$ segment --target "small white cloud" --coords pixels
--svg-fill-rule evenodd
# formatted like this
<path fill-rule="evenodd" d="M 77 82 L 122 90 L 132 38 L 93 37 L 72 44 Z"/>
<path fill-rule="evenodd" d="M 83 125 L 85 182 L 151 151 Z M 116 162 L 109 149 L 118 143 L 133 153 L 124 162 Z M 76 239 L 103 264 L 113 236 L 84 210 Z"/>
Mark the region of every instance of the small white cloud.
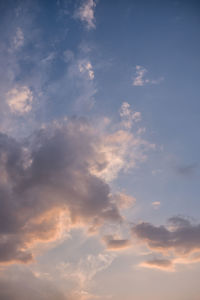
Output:
<path fill-rule="evenodd" d="M 132 111 L 132 110 L 129 103 L 125 102 L 124 101 L 120 109 L 120 116 L 122 120 L 122 124 L 124 128 L 130 129 L 132 126 L 133 122 L 137 122 L 141 120 L 141 114 L 140 112 L 136 112 Z"/>
<path fill-rule="evenodd" d="M 136 65 L 136 72 L 135 76 L 133 80 L 133 86 L 144 86 L 146 84 L 158 84 L 164 80 L 164 77 L 161 77 L 157 79 L 152 79 L 146 78 L 146 73 L 147 75 L 148 70 L 142 66 L 138 65 Z"/>
<path fill-rule="evenodd" d="M 22 29 L 18 27 L 16 31 L 16 33 L 13 40 L 14 48 L 17 49 L 23 46 L 24 42 L 24 35 Z"/>
<path fill-rule="evenodd" d="M 94 72 L 91 62 L 87 60 L 82 60 L 81 62 L 80 60 L 79 67 L 79 71 L 82 73 L 87 73 L 88 76 L 90 80 L 93 80 L 94 78 Z"/>
<path fill-rule="evenodd" d="M 6 96 L 7 96 L 7 102 L 12 112 L 18 114 L 22 114 L 30 112 L 30 111 L 32 108 L 32 103 L 33 97 L 32 93 L 28 87 L 24 86 L 20 88 L 15 88 L 9 91 Z"/>
<path fill-rule="evenodd" d="M 161 203 L 159 201 L 155 201 L 150 204 L 152 205 L 154 209 L 158 209 L 160 207 Z"/>
<path fill-rule="evenodd" d="M 137 65 L 136 68 L 136 75 L 134 79 L 133 84 L 135 86 L 142 86 L 149 81 L 146 81 L 149 79 L 144 79 L 144 75 L 148 72 L 147 71 L 144 67 Z"/>
<path fill-rule="evenodd" d="M 87 29 L 91 29 L 95 28 L 95 23 L 94 10 L 96 6 L 96 4 L 94 0 L 85 0 L 80 7 L 76 13 L 75 11 L 75 17 L 80 19 L 82 22 L 86 23 L 86 25 Z"/>

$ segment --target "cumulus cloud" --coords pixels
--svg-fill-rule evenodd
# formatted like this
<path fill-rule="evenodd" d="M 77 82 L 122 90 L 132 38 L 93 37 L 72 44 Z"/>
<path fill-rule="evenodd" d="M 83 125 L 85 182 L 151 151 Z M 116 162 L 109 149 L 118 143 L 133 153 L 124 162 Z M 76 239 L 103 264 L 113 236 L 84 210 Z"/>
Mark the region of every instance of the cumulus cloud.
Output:
<path fill-rule="evenodd" d="M 174 217 L 169 220 L 170 227 L 162 226 L 155 226 L 149 223 L 143 223 L 135 225 L 132 230 L 135 235 L 140 239 L 146 242 L 146 243 L 150 248 L 159 252 L 163 252 L 165 253 L 172 250 L 176 253 L 181 255 L 185 255 L 193 252 L 200 251 L 200 224 L 194 225 L 188 220 L 181 217 Z"/>
<path fill-rule="evenodd" d="M 149 223 L 145 223 L 145 222 L 135 225 L 132 229 L 133 236 L 137 238 L 144 243 L 154 252 L 161 253 L 166 256 L 171 256 L 171 258 L 167 260 L 172 262 L 166 267 L 171 267 L 173 263 L 186 263 L 197 262 L 199 261 L 200 247 L 200 224 L 192 224 L 189 220 L 178 216 L 170 218 L 168 226 L 155 226 Z M 155 266 L 155 262 L 145 262 L 145 265 Z"/>
<path fill-rule="evenodd" d="M 120 170 L 134 165 L 132 162 L 140 161 L 143 156 L 144 146 L 149 147 L 147 142 L 133 136 L 130 132 L 120 131 L 109 133 L 96 129 L 84 119 L 67 119 L 62 122 L 55 122 L 46 126 L 22 141 L 18 141 L 4 134 L 0 133 L 0 170 L 1 174 L 0 183 L 0 235 L 1 239 L 0 246 L 0 262 L 6 264 L 17 262 L 26 263 L 34 260 L 34 253 L 33 248 L 36 243 L 49 242 L 61 238 L 64 231 L 68 231 L 75 226 L 87 226 L 89 231 L 96 231 L 106 222 L 122 223 L 123 219 L 119 209 L 127 207 L 136 200 L 124 193 L 112 194 L 110 187 L 106 181 L 116 177 Z M 130 145 L 132 145 L 133 157 L 127 154 Z M 134 160 L 128 164 L 129 159 Z"/>
<path fill-rule="evenodd" d="M 165 78 L 161 77 L 157 79 L 150 79 L 146 77 L 146 75 L 148 72 L 148 70 L 147 69 L 140 65 L 136 65 L 136 72 L 135 76 L 133 80 L 133 86 L 143 86 L 147 84 L 158 84 L 164 80 L 164 79 Z"/>
<path fill-rule="evenodd" d="M 84 0 L 79 8 L 75 13 L 75 17 L 79 19 L 84 23 L 86 24 L 87 29 L 90 29 L 88 30 L 95 28 L 95 19 L 94 12 L 96 5 L 95 1 L 93 0 Z"/>
<path fill-rule="evenodd" d="M 63 225 L 66 231 L 69 226 L 74 226 L 80 223 L 87 223 L 93 226 L 107 220 L 114 221 L 120 221 L 121 217 L 112 197 L 109 186 L 102 180 L 90 172 L 90 166 L 94 164 L 99 165 L 99 154 L 94 146 L 99 143 L 97 138 L 91 128 L 85 121 L 70 121 L 66 126 L 56 127 L 49 129 L 44 129 L 38 132 L 28 141 L 20 143 L 9 137 L 3 134 L 0 135 L 0 144 L 1 174 L 2 174 L 0 187 L 1 199 L 1 244 L 0 261 L 5 263 L 12 261 L 26 262 L 31 260 L 33 255 L 29 250 L 34 242 L 43 241 L 48 241 L 57 238 Z M 67 216 L 62 225 L 63 218 L 61 218 L 63 212 Z"/>
<path fill-rule="evenodd" d="M 24 114 L 30 112 L 32 108 L 32 103 L 33 97 L 32 93 L 28 87 L 27 86 L 23 86 L 19 88 L 14 88 L 9 91 L 6 95 L 7 102 L 12 112 L 16 114 Z"/>

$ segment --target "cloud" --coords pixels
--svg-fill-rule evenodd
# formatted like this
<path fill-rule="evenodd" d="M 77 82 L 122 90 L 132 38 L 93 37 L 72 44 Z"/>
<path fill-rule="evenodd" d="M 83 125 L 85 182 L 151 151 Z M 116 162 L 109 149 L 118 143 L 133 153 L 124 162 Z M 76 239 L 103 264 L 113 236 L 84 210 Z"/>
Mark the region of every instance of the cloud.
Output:
<path fill-rule="evenodd" d="M 95 23 L 94 10 L 96 6 L 96 4 L 94 0 L 84 0 L 82 3 L 82 4 L 79 9 L 75 12 L 75 17 L 79 19 L 84 23 L 86 24 L 87 29 L 94 29 L 95 27 Z"/>
<path fill-rule="evenodd" d="M 164 80 L 164 79 L 165 78 L 161 77 L 157 79 L 150 79 L 146 77 L 146 75 L 148 71 L 147 69 L 142 66 L 138 65 L 136 65 L 136 72 L 135 76 L 133 80 L 133 86 L 143 86 L 147 84 L 158 84 Z"/>
<path fill-rule="evenodd" d="M 141 120 L 141 114 L 140 112 L 136 112 L 132 111 L 132 110 L 129 103 L 125 102 L 124 101 L 120 109 L 120 115 L 122 119 L 122 126 L 123 126 L 128 129 L 132 129 L 131 128 L 134 122 L 137 122 Z"/>
<path fill-rule="evenodd" d="M 146 152 L 150 150 L 150 149 L 154 149 L 155 145 L 149 143 L 145 140 L 138 136 L 133 135 L 132 133 L 126 130 L 120 129 L 104 136 L 102 142 L 99 146 L 99 150 L 101 154 L 104 159 L 99 165 L 96 164 L 92 166 L 92 173 L 101 178 L 107 181 L 111 181 L 115 179 L 120 171 L 126 172 L 129 168 L 133 168 L 140 162 L 145 161 L 146 157 Z M 107 166 L 106 168 L 102 166 L 106 162 Z"/>
<path fill-rule="evenodd" d="M 91 80 L 95 79 L 94 78 L 94 72 L 91 62 L 87 60 L 81 60 L 79 63 L 79 71 L 84 74 L 87 74 L 88 78 Z"/>
<path fill-rule="evenodd" d="M 118 222 L 122 220 L 118 209 L 111 194 L 110 187 L 104 181 L 93 174 L 90 169 L 94 164 L 98 165 L 102 159 L 101 155 L 97 150 L 99 141 L 93 129 L 88 125 L 86 121 L 75 120 L 69 121 L 66 125 L 60 126 L 58 124 L 35 133 L 32 137 L 25 142 L 18 142 L 1 133 L 0 140 L 1 176 L 0 188 L 1 198 L 1 241 L 0 262 L 4 263 L 17 262 L 27 262 L 33 260 L 33 255 L 31 251 L 31 247 L 34 243 L 41 242 L 47 242 L 58 238 L 62 229 L 67 231 L 74 226 L 84 224 L 93 227 L 108 221 Z M 106 168 L 106 161 L 103 166 Z M 63 219 L 63 213 L 66 217 Z"/>
<path fill-rule="evenodd" d="M 151 268 L 152 269 L 156 269 L 164 271 L 174 271 L 174 266 L 172 261 L 168 259 L 154 259 L 146 261 L 145 261 L 140 264 L 141 267 Z"/>
<path fill-rule="evenodd" d="M 116 238 L 111 235 L 108 235 L 104 236 L 103 240 L 105 243 L 108 250 L 123 250 L 129 248 L 131 244 L 129 239 L 120 239 Z"/>
<path fill-rule="evenodd" d="M 12 112 L 16 114 L 24 114 L 30 112 L 32 108 L 32 105 L 33 95 L 29 88 L 26 86 L 21 86 L 23 87 L 15 88 L 11 89 L 6 95 L 7 102 Z"/>
<path fill-rule="evenodd" d="M 111 133 L 94 127 L 85 119 L 72 118 L 50 124 L 35 132 L 31 136 L 21 140 L 14 139 L 5 134 L 0 133 L 0 170 L 1 174 L 0 185 L 0 263 L 6 264 L 15 263 L 27 263 L 35 260 L 34 247 L 39 243 L 47 243 L 62 238 L 64 232 L 68 232 L 74 227 L 87 227 L 90 232 L 97 232 L 104 223 L 119 223 L 123 221 L 120 210 L 128 207 L 134 203 L 135 199 L 124 193 L 112 194 L 108 181 L 113 180 L 122 169 L 126 170 L 144 159 L 143 152 L 151 147 L 149 143 L 121 129 Z M 130 144 L 132 151 L 130 155 Z"/>
<path fill-rule="evenodd" d="M 135 204 L 136 200 L 136 198 L 125 193 L 126 192 L 121 192 L 120 194 L 120 192 L 116 194 L 115 197 L 116 202 L 120 208 L 121 209 L 125 209 L 129 208 Z"/>
<path fill-rule="evenodd" d="M 200 243 L 200 224 L 193 224 L 187 219 L 177 216 L 169 219 L 169 226 L 155 226 L 149 223 L 145 223 L 145 222 L 135 225 L 132 229 L 133 236 L 136 237 L 145 244 L 149 248 L 154 252 L 161 253 L 166 256 L 171 256 L 174 263 L 190 263 L 195 261 L 197 262 L 199 261 Z"/>
<path fill-rule="evenodd" d="M 16 30 L 16 33 L 13 40 L 13 45 L 15 49 L 18 49 L 22 47 L 24 43 L 24 35 L 22 30 L 19 26 Z"/>
<path fill-rule="evenodd" d="M 103 298 L 99 295 L 95 295 L 91 293 L 91 289 L 93 282 L 94 277 L 99 273 L 107 269 L 111 265 L 114 260 L 116 256 L 115 254 L 102 252 L 95 255 L 90 254 L 85 256 L 85 257 L 80 259 L 78 262 L 74 263 L 71 262 L 67 263 L 62 263 L 57 266 L 59 273 L 61 277 L 70 282 L 72 286 L 75 286 L 75 291 L 71 293 L 73 294 L 75 299 L 87 300 L 88 299 L 96 299 Z M 103 297 L 108 298 L 104 294 Z"/>
<path fill-rule="evenodd" d="M 136 86 L 142 86 L 149 81 L 147 80 L 149 79 L 144 79 L 144 75 L 148 72 L 147 71 L 144 67 L 137 65 L 136 68 L 136 77 L 134 78 L 133 85 Z"/>

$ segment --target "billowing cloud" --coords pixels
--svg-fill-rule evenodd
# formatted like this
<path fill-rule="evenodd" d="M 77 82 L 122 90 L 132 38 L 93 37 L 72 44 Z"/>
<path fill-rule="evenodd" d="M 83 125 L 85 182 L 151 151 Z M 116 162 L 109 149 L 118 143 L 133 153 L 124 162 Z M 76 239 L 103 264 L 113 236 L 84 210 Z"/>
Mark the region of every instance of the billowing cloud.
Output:
<path fill-rule="evenodd" d="M 6 96 L 7 100 L 7 102 L 12 112 L 16 114 L 24 114 L 30 112 L 32 108 L 32 103 L 33 97 L 32 93 L 28 87 L 26 86 L 25 86 L 18 88 L 14 88 L 9 91 Z"/>
<path fill-rule="evenodd" d="M 86 24 L 87 29 L 91 29 L 95 28 L 95 21 L 94 12 L 96 5 L 95 1 L 93 0 L 84 0 L 79 8 L 75 13 L 75 17 L 80 19 L 80 20 Z"/>
<path fill-rule="evenodd" d="M 4 134 L 0 134 L 0 170 L 1 174 L 0 185 L 0 215 L 0 263 L 6 263 L 19 262 L 26 263 L 34 259 L 33 247 L 37 243 L 53 241 L 61 237 L 64 231 L 68 231 L 75 226 L 87 226 L 88 230 L 94 232 L 103 224 L 107 222 L 120 223 L 123 219 L 119 210 L 130 205 L 135 199 L 123 193 L 113 195 L 109 186 L 106 182 L 109 178 L 114 178 L 121 169 L 129 166 L 127 154 L 121 152 L 126 144 L 131 142 L 135 161 L 142 159 L 137 153 L 144 151 L 144 141 L 138 139 L 129 133 L 122 131 L 110 134 L 94 128 L 85 119 L 69 119 L 60 123 L 56 122 L 36 132 L 30 137 L 22 141 L 18 141 Z M 134 143 L 137 150 L 134 154 Z M 121 150 L 121 141 L 124 145 Z M 117 165 L 120 160 L 120 166 Z"/>
<path fill-rule="evenodd" d="M 91 166 L 95 164 L 102 168 L 99 161 L 99 154 L 95 148 L 99 142 L 92 129 L 85 121 L 70 121 L 66 126 L 56 127 L 55 126 L 50 129 L 44 129 L 38 132 L 28 141 L 20 143 L 5 135 L 0 134 L 1 182 L 0 188 L 1 196 L 1 244 L 0 261 L 3 262 L 17 261 L 26 262 L 32 259 L 32 255 L 29 251 L 30 245 L 35 242 L 42 241 L 47 241 L 57 238 L 62 226 L 67 230 L 69 226 L 73 226 L 79 223 L 86 223 L 92 226 L 101 224 L 104 220 L 116 221 L 120 221 L 121 217 L 117 207 L 114 203 L 109 186 L 102 180 L 90 172 Z M 66 217 L 62 218 L 64 212 Z"/>

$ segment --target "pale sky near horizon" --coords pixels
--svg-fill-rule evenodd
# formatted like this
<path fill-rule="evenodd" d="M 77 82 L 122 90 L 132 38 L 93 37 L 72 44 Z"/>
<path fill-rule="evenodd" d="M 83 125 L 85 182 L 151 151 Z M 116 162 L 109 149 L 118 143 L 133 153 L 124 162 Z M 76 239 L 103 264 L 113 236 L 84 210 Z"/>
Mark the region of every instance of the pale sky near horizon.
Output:
<path fill-rule="evenodd" d="M 0 0 L 0 214 L 0 300 L 107 300 L 200 300 L 200 275 L 200 140 L 199 136 L 200 120 L 199 88 L 200 84 L 200 1 L 150 0 L 16 0 Z"/>

